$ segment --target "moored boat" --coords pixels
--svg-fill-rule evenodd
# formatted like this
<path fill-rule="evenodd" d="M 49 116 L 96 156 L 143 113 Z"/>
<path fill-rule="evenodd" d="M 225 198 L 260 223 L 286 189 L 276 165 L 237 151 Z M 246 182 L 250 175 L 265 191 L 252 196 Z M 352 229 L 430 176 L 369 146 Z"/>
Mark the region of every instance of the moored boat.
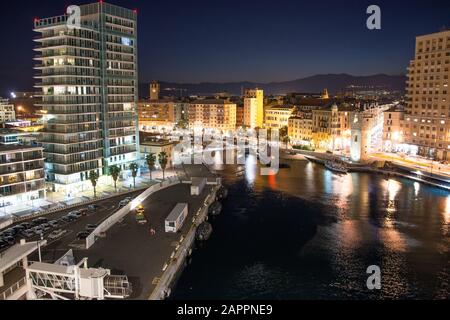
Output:
<path fill-rule="evenodd" d="M 335 161 L 326 161 L 325 163 L 325 167 L 330 170 L 334 172 L 345 174 L 349 173 L 348 172 L 348 169 L 346 165 L 343 163 Z"/>

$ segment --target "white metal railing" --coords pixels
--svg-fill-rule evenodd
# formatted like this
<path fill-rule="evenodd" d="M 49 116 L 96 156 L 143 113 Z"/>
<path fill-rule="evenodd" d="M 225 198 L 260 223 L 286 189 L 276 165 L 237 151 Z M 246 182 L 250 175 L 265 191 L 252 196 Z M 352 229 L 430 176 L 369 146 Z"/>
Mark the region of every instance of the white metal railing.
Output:
<path fill-rule="evenodd" d="M 7 300 L 7 298 L 11 296 L 20 289 L 24 286 L 26 285 L 26 277 L 24 277 L 7 289 L 7 290 L 0 294 L 0 300 Z"/>

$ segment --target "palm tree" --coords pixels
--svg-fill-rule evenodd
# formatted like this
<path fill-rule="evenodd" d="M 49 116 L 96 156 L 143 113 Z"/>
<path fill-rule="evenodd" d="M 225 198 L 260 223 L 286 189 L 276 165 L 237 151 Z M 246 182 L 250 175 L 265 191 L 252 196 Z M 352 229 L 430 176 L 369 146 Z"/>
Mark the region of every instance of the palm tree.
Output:
<path fill-rule="evenodd" d="M 135 162 L 131 163 L 129 167 L 132 173 L 133 180 L 134 186 L 135 189 L 135 180 L 137 176 L 138 170 L 138 166 Z"/>
<path fill-rule="evenodd" d="M 165 180 L 165 172 L 168 162 L 168 157 L 166 152 L 161 152 L 160 154 L 159 152 L 158 159 L 159 163 L 163 172 L 163 180 Z"/>
<path fill-rule="evenodd" d="M 156 159 L 156 157 L 154 153 L 150 153 L 150 154 L 146 156 L 146 162 L 149 169 L 150 175 L 150 180 L 152 180 L 152 171 L 154 170 Z"/>
<path fill-rule="evenodd" d="M 94 189 L 94 198 L 96 198 L 96 188 L 99 177 L 98 173 L 95 171 L 90 171 L 89 174 L 89 180 L 90 180 L 92 185 Z"/>
<path fill-rule="evenodd" d="M 117 193 L 117 181 L 119 176 L 121 172 L 121 168 L 116 165 L 113 165 L 109 167 L 109 171 L 111 176 L 112 176 L 114 183 L 115 190 Z"/>

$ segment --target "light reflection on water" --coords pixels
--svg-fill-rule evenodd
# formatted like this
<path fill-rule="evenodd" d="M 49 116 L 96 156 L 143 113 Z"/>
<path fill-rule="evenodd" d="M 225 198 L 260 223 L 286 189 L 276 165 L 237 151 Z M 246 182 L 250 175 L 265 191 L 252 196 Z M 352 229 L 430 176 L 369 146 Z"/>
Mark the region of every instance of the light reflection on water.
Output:
<path fill-rule="evenodd" d="M 450 196 L 448 192 L 402 179 L 386 179 L 381 176 L 366 174 L 337 175 L 318 165 L 304 161 L 290 162 L 290 169 L 281 169 L 278 175 L 260 176 L 255 159 L 247 158 L 245 174 L 237 175 L 235 166 L 226 166 L 222 174 L 230 190 L 229 199 L 224 202 L 224 213 L 213 222 L 214 232 L 212 238 L 194 253 L 193 260 L 181 277 L 174 294 L 174 298 L 200 299 L 221 298 L 241 299 L 248 298 L 312 299 L 423 298 L 449 298 L 449 238 Z M 382 291 L 371 292 L 366 289 L 366 268 L 371 264 L 380 265 L 383 274 Z"/>

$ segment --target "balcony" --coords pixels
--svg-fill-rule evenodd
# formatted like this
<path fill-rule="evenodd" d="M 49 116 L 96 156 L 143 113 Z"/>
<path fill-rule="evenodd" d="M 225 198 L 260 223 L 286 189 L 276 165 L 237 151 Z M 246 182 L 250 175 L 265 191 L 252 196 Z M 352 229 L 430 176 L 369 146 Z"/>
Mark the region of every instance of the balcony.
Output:
<path fill-rule="evenodd" d="M 131 146 L 126 146 L 114 147 L 110 148 L 110 156 L 114 156 L 128 153 L 137 152 L 136 147 L 134 144 L 133 146 L 129 145 Z"/>

